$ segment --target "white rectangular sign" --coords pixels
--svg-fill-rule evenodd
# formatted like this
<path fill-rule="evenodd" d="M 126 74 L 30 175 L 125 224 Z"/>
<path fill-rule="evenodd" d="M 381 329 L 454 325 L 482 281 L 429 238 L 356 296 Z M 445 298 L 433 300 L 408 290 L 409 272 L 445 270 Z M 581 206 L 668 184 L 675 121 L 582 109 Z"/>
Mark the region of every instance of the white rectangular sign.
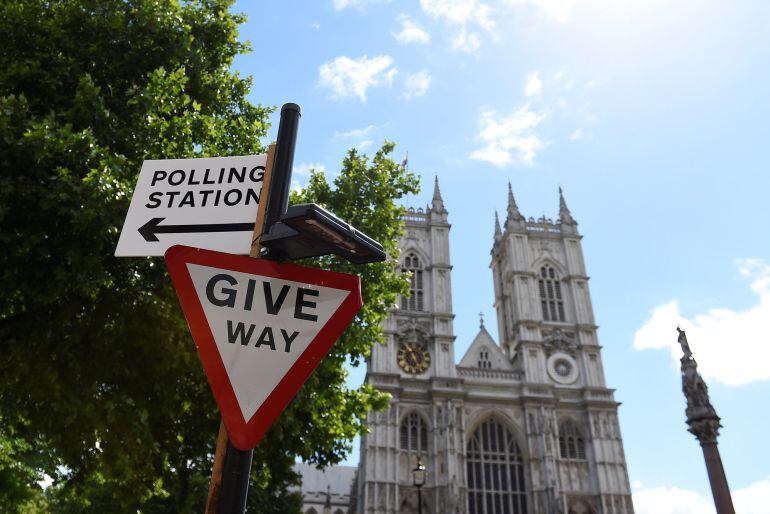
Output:
<path fill-rule="evenodd" d="M 244 156 L 185 159 L 153 160 L 144 161 L 118 243 L 115 253 L 117 257 L 132 256 L 162 256 L 168 247 L 178 244 L 237 254 L 249 254 L 254 226 L 261 194 L 267 155 Z"/>

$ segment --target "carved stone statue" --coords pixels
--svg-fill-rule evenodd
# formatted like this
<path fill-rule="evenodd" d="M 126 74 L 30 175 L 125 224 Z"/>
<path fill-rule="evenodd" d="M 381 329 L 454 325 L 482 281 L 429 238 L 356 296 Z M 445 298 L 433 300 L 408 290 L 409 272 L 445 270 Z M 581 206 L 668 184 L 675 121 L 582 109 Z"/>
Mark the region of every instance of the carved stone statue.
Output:
<path fill-rule="evenodd" d="M 679 334 L 678 341 L 682 347 L 684 355 L 681 359 L 682 389 L 687 401 L 686 413 L 691 432 L 700 440 L 707 434 L 700 434 L 694 427 L 704 425 L 703 421 L 711 420 L 719 427 L 719 418 L 710 402 L 707 386 L 697 369 L 697 364 L 689 347 L 685 332 L 677 327 Z M 709 435 L 714 430 L 708 430 Z"/>
<path fill-rule="evenodd" d="M 574 334 L 570 332 L 565 332 L 558 328 L 550 331 L 544 331 L 543 335 L 544 343 L 544 347 L 548 356 L 558 351 L 568 354 L 575 358 L 578 350 L 578 345 L 574 339 Z"/>
<path fill-rule="evenodd" d="M 712 408 L 708 394 L 708 390 L 707 386 L 695 367 L 687 366 L 682 370 L 683 390 L 688 402 L 688 409 L 693 408 Z"/>
<path fill-rule="evenodd" d="M 678 341 L 682 348 L 684 353 L 684 357 L 688 358 L 692 356 L 692 352 L 691 351 L 687 340 L 685 331 L 677 327 L 677 331 L 679 332 Z"/>

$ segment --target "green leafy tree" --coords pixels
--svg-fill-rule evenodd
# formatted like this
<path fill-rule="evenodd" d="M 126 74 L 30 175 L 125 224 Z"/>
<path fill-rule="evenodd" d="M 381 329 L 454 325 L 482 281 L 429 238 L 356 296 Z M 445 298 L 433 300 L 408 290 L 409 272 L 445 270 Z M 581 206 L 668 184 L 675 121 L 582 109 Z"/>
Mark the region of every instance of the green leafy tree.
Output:
<path fill-rule="evenodd" d="M 352 264 L 336 256 L 326 256 L 318 259 L 306 260 L 301 264 L 360 275 L 362 284 L 363 307 L 355 319 L 319 366 L 282 417 L 278 429 L 293 442 L 294 453 L 306 461 L 323 465 L 337 463 L 349 450 L 349 441 L 363 430 L 362 422 L 369 410 L 380 410 L 387 407 L 389 397 L 365 384 L 356 390 L 349 390 L 344 386 L 347 375 L 344 365 L 347 360 L 354 366 L 361 365 L 374 345 L 382 341 L 381 324 L 400 294 L 408 294 L 408 282 L 397 270 L 393 260 L 363 266 Z M 386 142 L 371 160 L 354 149 L 350 150 L 343 161 L 341 170 L 330 185 L 324 172 L 312 170 L 308 186 L 292 195 L 291 203 L 316 203 L 355 225 L 359 229 L 382 243 L 389 256 L 398 257 L 397 239 L 403 227 L 400 219 L 406 211 L 395 201 L 419 190 L 418 178 L 391 159 L 395 144 Z"/>
<path fill-rule="evenodd" d="M 205 499 L 219 417 L 161 259 L 117 259 L 112 256 L 142 160 L 261 153 L 271 110 L 248 102 L 251 81 L 231 71 L 233 57 L 249 48 L 236 37 L 244 17 L 230 13 L 231 0 L 7 0 L 0 8 L 0 235 L 0 411 L 0 510 L 6 512 L 200 512 Z M 257 512 L 269 504 L 282 513 L 298 509 L 297 497 L 286 488 L 297 481 L 291 467 L 297 456 L 322 466 L 344 457 L 368 409 L 384 407 L 388 398 L 366 387 L 351 392 L 345 386 L 344 361 L 359 363 L 379 337 L 379 323 L 405 285 L 390 262 L 355 268 L 334 258 L 324 258 L 322 265 L 361 274 L 366 307 L 255 452 L 250 503 Z M 399 210 L 394 201 L 417 188 L 416 180 L 388 158 L 394 146 L 387 143 L 371 161 L 351 150 L 332 188 L 318 172 L 297 200 L 317 201 L 381 241 L 394 256 Z M 46 474 L 53 483 L 44 492 L 39 484 Z"/>
<path fill-rule="evenodd" d="M 363 421 L 369 411 L 385 409 L 390 397 L 366 384 L 354 390 L 347 389 L 345 362 L 357 367 L 369 356 L 373 345 L 382 341 L 381 324 L 400 294 L 408 294 L 408 281 L 398 273 L 394 260 L 362 266 L 352 264 L 336 256 L 326 256 L 321 258 L 303 260 L 300 264 L 355 274 L 361 276 L 363 307 L 354 320 L 255 450 L 249 503 L 260 512 L 269 513 L 299 512 L 299 503 L 294 511 L 290 505 L 298 498 L 281 491 L 278 503 L 271 482 L 295 483 L 296 477 L 290 468 L 296 457 L 319 466 L 334 464 L 345 458 L 351 448 L 352 439 L 364 431 Z M 397 239 L 403 228 L 401 218 L 406 211 L 396 202 L 406 195 L 419 192 L 418 178 L 391 159 L 395 144 L 386 141 L 371 159 L 353 149 L 348 152 L 338 173 L 330 183 L 323 172 L 312 169 L 307 187 L 292 194 L 291 203 L 317 203 L 343 219 L 351 221 L 359 229 L 382 243 L 389 256 L 398 257 Z"/>

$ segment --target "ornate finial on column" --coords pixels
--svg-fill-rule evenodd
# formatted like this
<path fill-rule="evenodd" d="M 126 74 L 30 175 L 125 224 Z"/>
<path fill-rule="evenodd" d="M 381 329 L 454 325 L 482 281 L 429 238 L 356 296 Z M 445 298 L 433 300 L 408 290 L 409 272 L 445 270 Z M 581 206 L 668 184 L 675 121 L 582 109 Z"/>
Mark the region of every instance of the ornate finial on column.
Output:
<path fill-rule="evenodd" d="M 701 443 L 708 442 L 716 442 L 720 425 L 720 419 L 710 402 L 707 386 L 698 371 L 697 364 L 689 347 L 685 331 L 677 327 L 679 333 L 678 342 L 682 347 L 684 355 L 681 359 L 682 387 L 687 401 L 686 413 L 689 430 Z"/>
<path fill-rule="evenodd" d="M 562 189 L 559 185 L 560 206 L 559 215 L 562 224 L 577 225 L 577 221 L 573 218 L 564 198 Z"/>
<path fill-rule="evenodd" d="M 480 328 L 483 328 L 484 326 L 484 316 L 483 312 L 479 312 L 479 318 Z"/>
<path fill-rule="evenodd" d="M 717 444 L 717 440 L 721 426 L 720 419 L 710 401 L 707 386 L 697 369 L 697 364 L 690 349 L 686 336 L 685 331 L 677 327 L 679 343 L 682 347 L 683 355 L 681 359 L 682 388 L 687 401 L 686 414 L 689 431 L 698 439 L 703 451 L 717 514 L 735 514 L 730 493 Z"/>
<path fill-rule="evenodd" d="M 431 210 L 438 213 L 444 213 L 445 209 L 443 201 L 440 190 L 439 183 L 437 175 L 436 174 L 434 182 L 434 190 L 433 194 Z"/>
<path fill-rule="evenodd" d="M 494 238 L 497 239 L 502 236 L 502 232 L 501 229 L 498 214 L 496 210 L 495 213 L 495 221 Z"/>
<path fill-rule="evenodd" d="M 522 221 L 525 219 L 520 212 L 517 205 L 512 191 L 512 187 L 510 181 L 508 184 L 508 198 L 507 217 L 507 221 Z"/>

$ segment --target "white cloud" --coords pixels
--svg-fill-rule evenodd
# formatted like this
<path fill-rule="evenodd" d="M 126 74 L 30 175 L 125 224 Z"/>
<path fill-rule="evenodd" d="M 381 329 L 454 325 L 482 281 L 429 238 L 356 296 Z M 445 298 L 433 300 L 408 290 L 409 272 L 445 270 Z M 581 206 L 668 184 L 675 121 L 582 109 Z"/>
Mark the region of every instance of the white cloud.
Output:
<path fill-rule="evenodd" d="M 697 492 L 679 488 L 665 486 L 642 489 L 639 483 L 640 489 L 633 491 L 633 501 L 636 514 L 714 514 L 715 511 L 711 497 Z M 770 496 L 770 476 L 762 480 L 755 482 L 744 488 L 733 490 L 732 496 L 736 512 L 743 514 L 770 514 L 770 506 L 767 501 Z"/>
<path fill-rule="evenodd" d="M 577 82 L 576 78 L 569 74 L 565 68 L 562 68 L 551 75 L 549 82 L 556 86 L 564 91 L 569 91 L 573 89 Z"/>
<path fill-rule="evenodd" d="M 581 96 L 582 90 L 571 90 L 576 81 L 565 69 L 555 70 L 536 70 L 526 74 L 523 80 L 522 93 L 527 103 L 512 114 L 499 113 L 491 109 L 484 109 L 481 116 L 482 129 L 477 137 L 484 144 L 470 154 L 470 158 L 486 161 L 498 166 L 503 166 L 515 163 L 533 165 L 537 155 L 552 143 L 548 140 L 563 141 L 567 140 L 589 142 L 595 141 L 595 133 L 593 129 L 598 119 L 590 110 L 590 104 Z M 571 132 L 561 130 L 556 134 L 545 135 L 557 124 L 562 127 L 572 127 Z M 540 126 L 546 117 L 551 121 L 548 127 Z"/>
<path fill-rule="evenodd" d="M 552 79 L 555 81 L 561 81 L 565 79 L 569 79 L 569 76 L 566 70 L 567 69 L 562 68 L 552 74 Z"/>
<path fill-rule="evenodd" d="M 477 26 L 485 32 L 494 36 L 494 22 L 491 16 L 492 10 L 489 5 L 477 0 L 420 0 L 420 5 L 423 11 L 436 19 L 442 20 L 450 29 L 454 36 L 451 40 L 452 49 L 471 53 L 477 50 L 481 44 L 479 35 L 471 28 Z"/>
<path fill-rule="evenodd" d="M 327 179 L 333 180 L 339 172 L 330 172 L 324 164 L 316 162 L 317 163 L 311 163 L 303 162 L 294 166 L 292 170 L 291 190 L 300 190 L 307 186 L 310 178 L 310 171 L 311 169 L 317 172 L 321 172 L 325 174 Z"/>
<path fill-rule="evenodd" d="M 431 76 L 429 70 L 422 70 L 408 76 L 405 81 L 404 98 L 408 100 L 412 98 L 424 95 L 427 91 L 431 82 Z"/>
<path fill-rule="evenodd" d="M 572 141 L 581 141 L 590 142 L 594 141 L 594 137 L 592 133 L 586 131 L 581 128 L 577 128 L 570 134 L 569 139 Z"/>
<path fill-rule="evenodd" d="M 481 45 L 480 39 L 476 33 L 470 32 L 463 26 L 452 40 L 451 45 L 452 50 L 462 51 L 468 53 L 472 53 L 478 50 Z"/>
<path fill-rule="evenodd" d="M 736 512 L 743 514 L 770 514 L 770 505 L 767 500 L 770 499 L 770 476 L 763 480 L 755 482 L 748 486 L 734 491 L 732 495 Z"/>
<path fill-rule="evenodd" d="M 554 18 L 558 21 L 563 23 L 568 21 L 570 14 L 576 3 L 576 0 L 505 0 L 508 4 L 516 6 L 519 5 L 531 5 L 543 13 Z"/>
<path fill-rule="evenodd" d="M 696 492 L 679 488 L 664 486 L 640 490 L 633 493 L 633 501 L 636 514 L 714 514 L 713 503 L 709 503 L 708 499 Z"/>
<path fill-rule="evenodd" d="M 333 5 L 335 10 L 342 10 L 348 8 L 354 8 L 363 9 L 366 5 L 390 0 L 333 0 Z"/>
<path fill-rule="evenodd" d="M 528 103 L 510 115 L 501 117 L 495 110 L 488 109 L 483 111 L 481 115 L 481 122 L 482 128 L 477 137 L 484 143 L 483 147 L 471 153 L 470 158 L 489 162 L 497 166 L 502 166 L 513 163 L 520 163 L 532 165 L 538 152 L 546 147 L 548 143 L 542 140 L 534 131 L 546 115 L 532 111 Z"/>
<path fill-rule="evenodd" d="M 333 0 L 333 5 L 336 10 L 339 10 L 358 5 L 360 3 L 356 0 Z"/>
<path fill-rule="evenodd" d="M 476 22 L 482 27 L 489 31 L 493 30 L 494 24 L 490 17 L 491 10 L 489 6 L 477 0 L 420 0 L 420 5 L 425 12 L 437 18 L 444 18 L 448 23 L 459 25 L 472 22 Z"/>
<path fill-rule="evenodd" d="M 431 38 L 429 34 L 417 23 L 403 16 L 402 21 L 402 26 L 401 31 L 397 33 L 392 34 L 399 44 L 408 44 L 412 43 L 425 44 L 430 42 Z"/>
<path fill-rule="evenodd" d="M 380 127 L 376 125 L 370 125 L 359 129 L 353 129 L 348 131 L 342 132 L 336 132 L 335 137 L 342 139 L 357 139 L 368 136 L 373 132 L 379 129 Z"/>
<path fill-rule="evenodd" d="M 374 125 L 370 125 L 359 129 L 354 129 L 344 132 L 336 132 L 335 137 L 344 141 L 358 151 L 365 151 L 373 145 L 373 135 L 380 131 L 385 125 L 380 126 Z"/>
<path fill-rule="evenodd" d="M 587 82 L 586 82 L 584 86 L 587 89 L 595 89 L 603 86 L 603 82 L 599 80 L 591 80 Z"/>
<path fill-rule="evenodd" d="M 344 56 L 339 57 L 323 64 L 319 67 L 319 85 L 331 88 L 333 97 L 341 99 L 356 96 L 362 101 L 366 100 L 367 88 L 384 85 L 390 86 L 397 69 L 392 66 L 394 60 L 388 55 L 380 55 L 370 59 L 365 56 L 355 59 Z"/>
<path fill-rule="evenodd" d="M 682 348 L 677 343 L 677 333 L 675 328 L 678 324 L 687 331 L 688 341 L 704 377 L 732 386 L 758 381 L 770 380 L 770 366 L 766 365 L 770 357 L 770 265 L 760 259 L 743 259 L 737 261 L 740 274 L 751 280 L 751 289 L 758 295 L 758 304 L 741 312 L 727 308 L 714 308 L 688 319 L 682 316 L 678 300 L 674 300 L 654 308 L 649 319 L 635 334 L 633 346 L 636 350 L 655 349 L 669 349 L 674 362 L 678 366 Z"/>
<path fill-rule="evenodd" d="M 310 170 L 312 169 L 316 171 L 326 172 L 326 168 L 324 164 L 318 163 L 307 163 L 303 162 L 296 166 L 294 166 L 292 172 L 293 176 L 306 178 L 310 176 Z"/>
<path fill-rule="evenodd" d="M 539 72 L 535 72 L 531 73 L 527 76 L 527 82 L 525 88 L 525 95 L 529 97 L 542 93 L 543 83 L 539 76 Z"/>

